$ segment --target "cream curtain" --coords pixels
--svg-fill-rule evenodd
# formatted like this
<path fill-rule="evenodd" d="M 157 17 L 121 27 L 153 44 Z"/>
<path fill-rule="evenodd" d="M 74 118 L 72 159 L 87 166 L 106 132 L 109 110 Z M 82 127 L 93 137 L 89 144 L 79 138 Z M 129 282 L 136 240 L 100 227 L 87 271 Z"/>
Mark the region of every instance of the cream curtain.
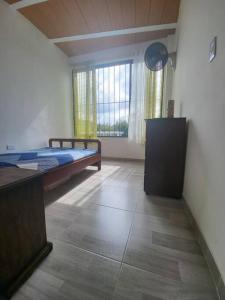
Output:
<path fill-rule="evenodd" d="M 134 61 L 132 69 L 132 83 L 131 100 L 130 107 L 129 130 L 129 135 L 128 133 L 129 140 L 135 141 L 136 143 L 143 144 L 145 141 L 145 119 L 152 118 L 157 118 L 162 117 L 163 85 L 163 71 L 153 72 L 146 68 L 143 58 L 139 60 Z"/>
<path fill-rule="evenodd" d="M 74 134 L 76 138 L 96 138 L 97 134 L 96 108 L 96 81 L 95 70 L 88 70 L 84 71 L 78 72 L 73 71 L 73 81 L 74 103 Z"/>

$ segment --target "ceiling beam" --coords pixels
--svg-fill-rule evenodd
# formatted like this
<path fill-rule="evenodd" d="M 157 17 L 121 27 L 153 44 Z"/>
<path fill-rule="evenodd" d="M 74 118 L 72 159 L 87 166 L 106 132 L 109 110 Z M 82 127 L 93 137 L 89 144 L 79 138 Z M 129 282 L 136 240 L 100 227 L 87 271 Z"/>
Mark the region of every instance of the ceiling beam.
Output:
<path fill-rule="evenodd" d="M 130 28 L 112 31 L 102 32 L 93 33 L 87 34 L 70 36 L 52 39 L 49 40 L 53 42 L 54 43 L 59 43 L 75 41 L 93 39 L 107 37 L 119 36 L 123 35 L 146 32 L 163 30 L 172 29 L 176 29 L 177 23 L 168 23 L 170 24 L 165 24 L 155 25 L 140 27 Z"/>
<path fill-rule="evenodd" d="M 19 1 L 10 5 L 10 7 L 11 7 L 17 10 L 25 7 L 32 6 L 32 5 L 48 1 L 49 0 L 22 0 L 20 1 Z"/>

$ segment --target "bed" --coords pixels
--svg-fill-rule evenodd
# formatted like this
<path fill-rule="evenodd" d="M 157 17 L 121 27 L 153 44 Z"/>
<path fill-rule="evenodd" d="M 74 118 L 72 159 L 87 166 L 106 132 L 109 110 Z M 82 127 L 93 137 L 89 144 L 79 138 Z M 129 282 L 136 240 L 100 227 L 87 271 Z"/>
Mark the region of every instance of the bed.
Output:
<path fill-rule="evenodd" d="M 88 166 L 96 166 L 100 171 L 101 167 L 101 142 L 96 139 L 73 139 L 51 138 L 49 141 L 49 147 L 21 152 L 0 154 L 0 168 L 12 166 L 23 168 L 37 169 L 43 173 L 43 185 L 45 191 L 55 188 L 56 186 L 69 179 L 70 177 L 84 169 Z"/>

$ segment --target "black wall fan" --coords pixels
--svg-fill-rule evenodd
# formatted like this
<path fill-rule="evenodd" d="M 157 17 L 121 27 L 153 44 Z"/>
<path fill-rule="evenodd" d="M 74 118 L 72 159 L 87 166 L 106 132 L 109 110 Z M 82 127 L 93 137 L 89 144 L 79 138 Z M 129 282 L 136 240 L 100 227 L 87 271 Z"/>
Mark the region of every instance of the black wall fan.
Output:
<path fill-rule="evenodd" d="M 144 58 L 147 68 L 151 70 L 152 71 L 158 71 L 164 68 L 168 60 L 169 54 L 168 56 L 168 51 L 165 45 L 159 42 L 157 42 L 152 44 L 146 49 Z"/>

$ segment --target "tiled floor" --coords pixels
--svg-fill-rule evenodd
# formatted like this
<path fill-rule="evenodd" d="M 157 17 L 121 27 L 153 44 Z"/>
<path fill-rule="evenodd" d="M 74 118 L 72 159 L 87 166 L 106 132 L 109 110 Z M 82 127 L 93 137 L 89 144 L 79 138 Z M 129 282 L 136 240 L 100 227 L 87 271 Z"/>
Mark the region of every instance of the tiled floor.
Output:
<path fill-rule="evenodd" d="M 46 216 L 48 239 L 54 243 L 54 249 L 46 259 L 13 298 L 15 300 L 22 299 L 26 300 L 31 299 L 43 300 L 48 299 L 61 300 L 70 299 L 112 299 L 191 300 L 212 300 L 217 298 L 215 289 L 199 247 L 193 235 L 184 211 L 182 201 L 145 195 L 143 191 L 143 162 L 103 161 L 102 171 L 86 170 L 62 186 L 46 195 Z"/>

